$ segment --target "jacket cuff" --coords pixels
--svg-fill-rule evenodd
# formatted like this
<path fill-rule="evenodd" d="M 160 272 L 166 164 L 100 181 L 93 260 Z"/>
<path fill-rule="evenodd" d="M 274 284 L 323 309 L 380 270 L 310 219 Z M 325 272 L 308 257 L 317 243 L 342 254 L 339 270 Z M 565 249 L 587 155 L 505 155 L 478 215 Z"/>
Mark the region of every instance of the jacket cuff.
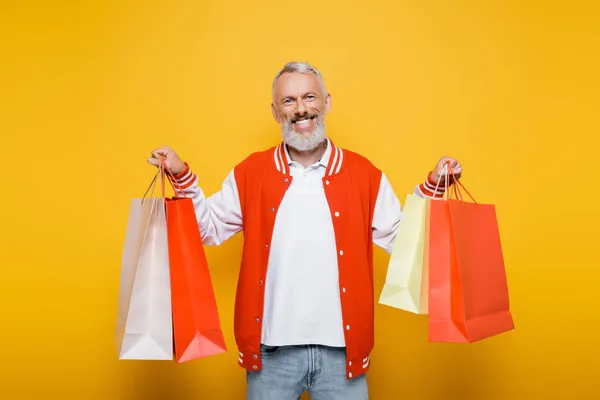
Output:
<path fill-rule="evenodd" d="M 168 175 L 170 181 L 177 184 L 177 188 L 186 189 L 193 185 L 196 180 L 196 176 L 193 172 L 189 166 L 187 162 L 185 162 L 185 166 L 186 166 L 185 170 L 178 174 L 172 176 Z"/>
<path fill-rule="evenodd" d="M 419 188 L 423 194 L 429 197 L 440 199 L 443 198 L 445 191 L 445 186 L 444 179 L 440 179 L 439 186 L 437 180 L 431 179 L 432 172 L 430 172 L 427 178 L 424 182 L 419 185 Z M 451 185 L 451 181 L 447 184 Z M 437 190 L 435 189 L 437 184 Z"/>

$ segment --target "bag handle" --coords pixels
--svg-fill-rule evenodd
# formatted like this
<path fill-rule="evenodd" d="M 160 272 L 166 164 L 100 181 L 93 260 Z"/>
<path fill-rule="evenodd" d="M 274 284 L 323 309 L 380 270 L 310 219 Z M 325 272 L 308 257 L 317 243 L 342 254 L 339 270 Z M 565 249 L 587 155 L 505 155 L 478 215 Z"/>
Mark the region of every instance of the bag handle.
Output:
<path fill-rule="evenodd" d="M 441 182 L 441 179 L 444 174 L 448 175 L 448 171 L 449 163 L 448 163 L 446 164 L 445 164 L 437 181 L 437 182 L 434 193 L 437 193 L 439 186 Z M 448 191 L 448 177 L 447 175 L 444 181 L 444 189 L 445 187 L 444 195 L 446 195 Z"/>
<path fill-rule="evenodd" d="M 150 193 L 153 195 L 156 187 L 157 178 L 159 177 L 161 170 L 160 172 L 160 168 L 158 168 L 156 173 L 153 178 L 153 179 L 148 187 L 145 192 L 142 198 L 141 203 L 143 204 L 150 189 L 152 189 Z M 161 175 L 161 179 L 162 181 L 162 177 Z"/>
<path fill-rule="evenodd" d="M 457 179 L 450 166 L 450 161 L 447 161 L 443 168 L 441 173 L 439 177 L 435 189 L 436 193 L 441 183 L 441 179 L 445 174 L 444 185 L 445 187 L 444 196 L 446 200 L 452 198 L 451 191 L 447 190 L 449 189 L 448 184 L 450 176 L 452 176 L 454 184 L 452 190 L 457 199 L 464 203 L 462 194 L 460 190 L 459 185 L 464 190 L 475 204 L 479 204 L 477 202 L 464 186 L 461 181 Z"/>
<path fill-rule="evenodd" d="M 187 198 L 183 190 L 173 175 L 169 168 L 166 167 L 166 162 L 163 154 L 161 161 L 161 163 L 157 169 L 157 171 L 152 180 L 150 184 L 146 190 L 142 198 L 141 202 L 143 204 L 149 192 L 152 194 L 154 194 L 156 187 L 158 177 L 160 176 L 162 196 L 164 198 L 166 197 L 165 188 L 165 175 L 167 174 L 173 179 L 169 180 L 172 188 L 175 192 L 177 191 L 173 185 L 174 181 L 177 188 L 182 195 Z"/>
<path fill-rule="evenodd" d="M 454 188 L 455 194 L 457 194 L 458 199 L 462 202 L 464 202 L 460 188 L 462 188 L 467 194 L 475 204 L 478 204 L 476 200 L 474 198 L 465 187 L 459 179 L 457 179 L 452 170 L 452 168 L 450 168 L 449 161 L 447 163 L 447 168 L 451 175 L 452 175 L 453 181 L 455 183 Z"/>
<path fill-rule="evenodd" d="M 171 179 L 168 179 L 173 190 L 176 194 L 177 190 L 182 194 L 184 198 L 188 198 L 185 193 L 179 184 L 179 183 L 170 170 L 166 165 L 166 160 L 164 154 L 161 157 L 161 165 L 160 169 L 161 175 L 161 186 L 162 190 L 163 198 L 165 198 L 165 170 Z M 174 187 L 177 186 L 177 189 Z"/>

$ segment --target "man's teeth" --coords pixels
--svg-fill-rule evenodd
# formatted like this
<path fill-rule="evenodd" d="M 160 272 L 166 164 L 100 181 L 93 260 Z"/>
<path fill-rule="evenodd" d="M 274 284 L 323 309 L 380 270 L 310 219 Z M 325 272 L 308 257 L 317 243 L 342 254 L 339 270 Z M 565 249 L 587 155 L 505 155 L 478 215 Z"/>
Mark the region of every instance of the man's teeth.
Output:
<path fill-rule="evenodd" d="M 309 119 L 304 119 L 296 121 L 296 124 L 299 125 L 307 125 L 309 124 L 311 120 Z"/>

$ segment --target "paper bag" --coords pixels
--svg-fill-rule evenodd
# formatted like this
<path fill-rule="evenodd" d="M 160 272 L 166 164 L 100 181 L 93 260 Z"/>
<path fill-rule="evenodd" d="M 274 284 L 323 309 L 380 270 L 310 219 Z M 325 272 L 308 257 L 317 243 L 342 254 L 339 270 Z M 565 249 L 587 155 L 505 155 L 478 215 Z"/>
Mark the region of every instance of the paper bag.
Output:
<path fill-rule="evenodd" d="M 170 278 L 166 219 L 164 198 L 152 198 L 133 199 L 131 203 L 122 258 L 118 306 L 117 337 L 118 359 L 141 360 L 173 360 L 173 344 Z"/>
<path fill-rule="evenodd" d="M 463 201 L 461 194 L 459 199 L 452 199 L 432 201 L 430 205 L 429 268 L 429 340 L 435 342 L 448 342 L 469 343 L 515 329 L 509 306 L 509 292 L 496 214 L 494 205 Z"/>
<path fill-rule="evenodd" d="M 406 199 L 401 221 L 394 241 L 384 286 L 378 303 L 418 314 L 427 314 L 427 290 L 428 286 L 427 277 L 427 266 L 424 262 L 424 245 L 427 228 L 426 222 L 427 218 L 427 203 L 431 200 L 410 194 Z"/>
<path fill-rule="evenodd" d="M 215 295 L 193 203 L 191 198 L 185 198 L 184 191 L 179 191 L 184 197 L 167 198 L 166 207 L 173 316 L 173 323 L 175 342 L 175 359 L 179 363 L 226 352 L 226 343 L 222 332 Z M 171 176 L 176 183 L 174 177 L 166 170 Z M 175 192 L 179 188 L 174 187 Z"/>

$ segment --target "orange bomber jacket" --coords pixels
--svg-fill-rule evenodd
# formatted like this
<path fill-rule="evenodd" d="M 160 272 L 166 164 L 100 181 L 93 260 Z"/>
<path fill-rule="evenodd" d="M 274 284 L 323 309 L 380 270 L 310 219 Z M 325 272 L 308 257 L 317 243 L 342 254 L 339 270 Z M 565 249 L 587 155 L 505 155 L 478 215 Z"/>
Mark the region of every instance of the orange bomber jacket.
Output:
<path fill-rule="evenodd" d="M 346 368 L 348 380 L 369 370 L 369 356 L 374 344 L 374 301 L 372 219 L 382 173 L 365 158 L 353 152 L 339 148 L 332 144 L 332 153 L 323 181 L 323 185 L 329 206 L 336 240 L 340 287 L 347 289 L 340 293 L 347 357 Z M 262 368 L 260 351 L 265 283 L 271 241 L 276 215 L 284 194 L 292 181 L 282 145 L 252 154 L 234 168 L 234 172 L 242 210 L 244 243 L 235 304 L 234 331 L 239 351 L 239 364 L 251 372 Z"/>
<path fill-rule="evenodd" d="M 338 147 L 330 140 L 332 151 L 323 181 L 323 185 L 329 206 L 336 240 L 340 287 L 346 289 L 340 292 L 347 358 L 346 366 L 347 380 L 367 372 L 370 362 L 369 356 L 374 344 L 374 299 L 372 221 L 382 173 L 365 158 L 356 153 Z M 254 153 L 235 167 L 234 172 L 242 211 L 244 243 L 235 304 L 234 332 L 239 352 L 238 364 L 252 372 L 262 368 L 260 351 L 265 282 L 271 242 L 276 214 L 283 197 L 292 180 L 282 144 L 267 150 Z M 443 197 L 444 188 L 438 188 L 430 173 L 427 180 L 419 185 L 416 189 L 421 195 L 439 199 Z M 186 189 L 197 180 L 186 164 L 186 170 L 174 176 Z"/>

